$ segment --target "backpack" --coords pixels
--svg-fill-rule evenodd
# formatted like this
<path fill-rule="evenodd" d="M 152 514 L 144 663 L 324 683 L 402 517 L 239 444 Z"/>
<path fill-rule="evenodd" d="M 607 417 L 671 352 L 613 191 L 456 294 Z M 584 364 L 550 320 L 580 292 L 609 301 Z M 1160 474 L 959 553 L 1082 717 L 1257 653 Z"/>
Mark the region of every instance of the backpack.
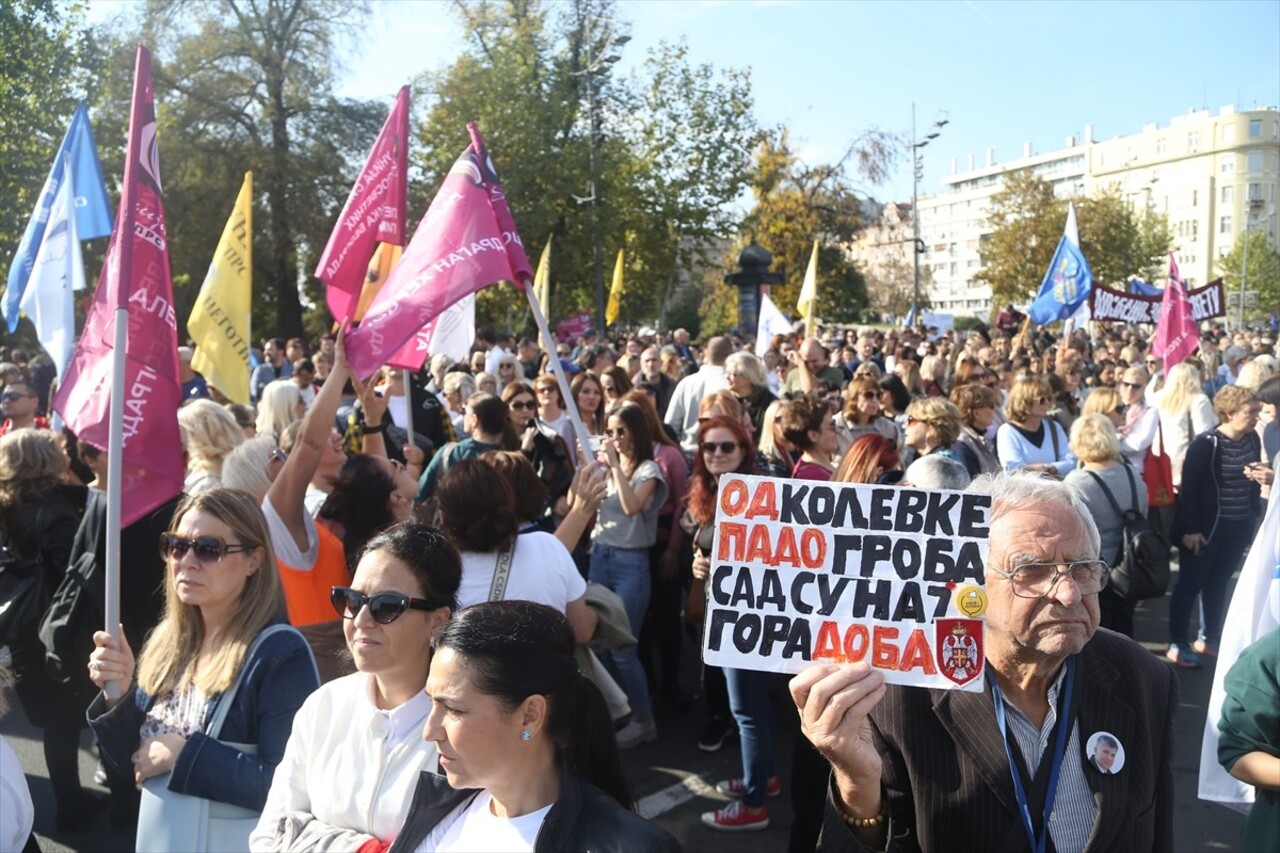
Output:
<path fill-rule="evenodd" d="M 1163 596 L 1168 588 L 1170 580 L 1169 545 L 1157 531 L 1152 528 L 1146 516 L 1137 511 L 1137 488 L 1132 469 L 1124 465 L 1131 491 L 1132 509 L 1122 511 L 1111 491 L 1095 472 L 1087 472 L 1101 488 L 1116 515 L 1122 519 L 1123 525 L 1121 551 L 1113 563 L 1109 583 L 1124 600 L 1135 602 Z"/>

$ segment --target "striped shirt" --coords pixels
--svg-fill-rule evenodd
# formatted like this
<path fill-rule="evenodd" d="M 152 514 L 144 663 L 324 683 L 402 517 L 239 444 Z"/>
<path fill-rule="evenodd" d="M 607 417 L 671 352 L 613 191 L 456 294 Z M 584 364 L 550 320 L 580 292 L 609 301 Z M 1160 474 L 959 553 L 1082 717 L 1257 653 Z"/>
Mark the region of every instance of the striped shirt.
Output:
<path fill-rule="evenodd" d="M 1072 853 L 1083 849 L 1092 831 L 1096 818 L 1096 806 L 1084 773 L 1078 723 L 1073 725 L 1060 773 L 1058 787 L 1048 829 L 1057 853 Z M 1057 718 L 1058 696 L 1067 670 L 1064 665 L 1048 693 L 1049 711 L 1043 723 L 1038 729 L 1024 713 L 1009 702 L 1005 702 L 1006 719 L 1028 771 L 1033 779 L 1043 756 L 1050 744 Z"/>
<path fill-rule="evenodd" d="M 1253 505 L 1252 499 L 1254 483 L 1243 475 L 1243 469 L 1246 464 L 1259 461 L 1251 435 L 1246 433 L 1239 439 L 1231 439 L 1219 433 L 1218 442 L 1220 469 L 1219 494 L 1220 506 L 1220 517 L 1226 519 L 1241 519 L 1251 517 Z"/>

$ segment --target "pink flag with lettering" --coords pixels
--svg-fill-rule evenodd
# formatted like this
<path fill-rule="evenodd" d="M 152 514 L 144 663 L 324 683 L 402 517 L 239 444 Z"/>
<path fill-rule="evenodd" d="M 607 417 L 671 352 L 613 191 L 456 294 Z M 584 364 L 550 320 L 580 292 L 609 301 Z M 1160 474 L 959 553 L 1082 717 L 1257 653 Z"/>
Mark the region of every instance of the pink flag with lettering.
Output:
<path fill-rule="evenodd" d="M 495 170 L 475 123 L 468 123 L 472 143 L 453 165 L 405 252 L 361 321 L 345 338 L 347 356 L 354 373 L 363 379 L 371 375 L 423 328 L 460 299 L 498 281 L 509 281 L 522 289 L 534 278 Z"/>
<path fill-rule="evenodd" d="M 326 301 L 332 315 L 338 322 L 353 315 L 366 278 L 369 262 L 379 241 L 403 247 L 406 233 L 407 159 L 409 124 L 409 86 L 403 86 L 400 91 L 356 181 L 319 261 L 315 274 L 326 286 Z"/>
<path fill-rule="evenodd" d="M 1159 320 L 1152 348 L 1153 352 L 1167 368 L 1180 362 L 1194 352 L 1199 346 L 1198 328 L 1174 257 L 1171 252 L 1168 260 L 1170 264 L 1168 282 L 1164 292 Z"/>
<path fill-rule="evenodd" d="M 138 49 L 122 192 L 114 229 L 86 324 L 52 406 L 78 437 L 100 448 L 108 448 L 110 394 L 124 393 L 122 481 L 122 522 L 127 526 L 182 491 L 185 467 L 176 414 L 182 398 L 177 355 L 177 333 L 156 138 L 156 124 L 149 52 L 141 45 Z M 112 388 L 112 367 L 116 309 L 128 309 L 125 382 L 122 388 Z"/>

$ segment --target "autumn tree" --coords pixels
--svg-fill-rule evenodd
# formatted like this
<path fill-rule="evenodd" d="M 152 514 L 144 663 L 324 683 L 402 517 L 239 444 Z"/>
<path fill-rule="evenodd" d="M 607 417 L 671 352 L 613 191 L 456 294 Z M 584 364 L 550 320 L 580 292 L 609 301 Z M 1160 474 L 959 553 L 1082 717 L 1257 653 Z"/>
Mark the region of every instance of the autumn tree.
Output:
<path fill-rule="evenodd" d="M 1254 228 L 1238 234 L 1231 250 L 1217 261 L 1217 269 L 1228 293 L 1239 293 L 1243 276 L 1248 291 L 1256 291 L 1258 295 L 1255 307 L 1249 308 L 1246 302 L 1246 320 L 1255 320 L 1267 317 L 1280 305 L 1280 252 L 1273 246 L 1264 229 Z M 1238 319 L 1238 308 L 1227 317 L 1232 323 Z M 1246 239 L 1248 248 L 1246 265 Z"/>

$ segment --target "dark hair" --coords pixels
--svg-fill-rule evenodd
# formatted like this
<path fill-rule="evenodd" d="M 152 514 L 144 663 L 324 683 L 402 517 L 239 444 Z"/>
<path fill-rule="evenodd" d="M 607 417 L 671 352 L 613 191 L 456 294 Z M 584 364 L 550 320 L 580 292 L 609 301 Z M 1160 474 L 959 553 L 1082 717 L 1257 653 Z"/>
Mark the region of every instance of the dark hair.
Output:
<path fill-rule="evenodd" d="M 623 368 L 616 364 L 599 375 L 602 380 L 605 376 L 612 378 L 615 384 L 615 389 L 620 396 L 629 392 L 633 386 L 629 376 Z"/>
<path fill-rule="evenodd" d="M 803 452 L 814 448 L 814 442 L 809 436 L 810 432 L 821 431 L 824 422 L 829 416 L 826 402 L 808 394 L 801 394 L 792 400 L 781 417 L 781 423 L 783 434 L 787 441 Z"/>
<path fill-rule="evenodd" d="M 621 420 L 631 436 L 631 451 L 630 455 L 633 465 L 627 473 L 630 477 L 641 462 L 653 459 L 653 441 L 648 421 L 643 410 L 637 404 L 627 402 L 609 409 L 605 422 L 606 427 L 609 418 L 617 418 Z"/>
<path fill-rule="evenodd" d="M 395 520 L 388 506 L 389 498 L 395 487 L 394 480 L 372 455 L 358 454 L 348 458 L 341 468 L 330 493 L 321 507 L 317 517 L 339 522 L 343 527 L 343 544 L 349 568 L 355 569 L 356 557 L 367 541 Z"/>
<path fill-rule="evenodd" d="M 900 377 L 891 373 L 881 379 L 878 384 L 882 390 L 889 393 L 892 399 L 893 411 L 897 413 L 903 413 L 912 400 L 911 394 Z"/>
<path fill-rule="evenodd" d="M 572 629 L 562 613 L 539 603 L 517 600 L 479 602 L 460 611 L 446 624 L 437 642 L 437 649 L 450 648 L 461 660 L 475 689 L 494 697 L 509 714 L 531 695 L 542 695 L 547 701 L 546 734 L 572 769 L 630 810 L 633 803 L 623 770 L 609 713 L 598 688 L 578 671 Z"/>
<path fill-rule="evenodd" d="M 316 369 L 313 360 L 308 357 L 303 357 L 296 360 L 293 364 L 293 369 L 295 373 L 304 371 L 306 372 L 315 373 Z"/>
<path fill-rule="evenodd" d="M 469 411 L 474 415 L 481 430 L 486 433 L 501 435 L 504 431 L 504 426 L 509 424 L 508 405 L 496 396 L 485 392 L 476 392 L 466 399 L 466 405 Z"/>
<path fill-rule="evenodd" d="M 507 480 L 493 467 L 478 459 L 462 459 L 452 464 L 437 487 L 436 498 L 441 515 L 440 525 L 459 550 L 465 552 L 492 553 L 509 547 L 518 531 L 518 520 L 515 508 L 515 496 Z"/>
<path fill-rule="evenodd" d="M 748 474 L 756 473 L 756 453 L 755 446 L 745 426 L 738 419 L 723 415 L 710 418 L 700 424 L 697 437 L 699 447 L 695 452 L 689 484 L 688 508 L 691 517 L 700 524 L 706 524 L 714 519 L 718 483 L 714 475 L 707 469 L 705 458 L 700 446 L 707 433 L 713 429 L 724 429 L 730 431 L 743 452 L 742 460 L 735 473 Z"/>
<path fill-rule="evenodd" d="M 481 460 L 492 467 L 507 480 L 513 492 L 514 498 L 514 508 L 517 520 L 522 523 L 534 521 L 542 517 L 547 504 L 549 490 L 538 476 L 533 466 L 521 451 L 487 451 L 480 456 Z"/>
<path fill-rule="evenodd" d="M 1259 401 L 1267 405 L 1280 406 L 1280 373 L 1267 378 L 1262 382 L 1257 391 L 1256 396 Z"/>
<path fill-rule="evenodd" d="M 419 584 L 421 594 L 434 608 L 445 607 L 457 610 L 456 596 L 461 580 L 461 559 L 457 550 L 438 528 L 407 519 L 385 529 L 367 541 L 357 556 L 357 562 L 367 554 L 378 551 L 386 551 L 406 566 Z"/>
<path fill-rule="evenodd" d="M 667 433 L 657 412 L 655 403 L 641 387 L 642 383 L 638 383 L 635 387 L 620 398 L 619 404 L 633 404 L 640 407 L 649 423 L 651 439 L 654 445 L 665 444 L 679 449 L 679 444 Z"/>

